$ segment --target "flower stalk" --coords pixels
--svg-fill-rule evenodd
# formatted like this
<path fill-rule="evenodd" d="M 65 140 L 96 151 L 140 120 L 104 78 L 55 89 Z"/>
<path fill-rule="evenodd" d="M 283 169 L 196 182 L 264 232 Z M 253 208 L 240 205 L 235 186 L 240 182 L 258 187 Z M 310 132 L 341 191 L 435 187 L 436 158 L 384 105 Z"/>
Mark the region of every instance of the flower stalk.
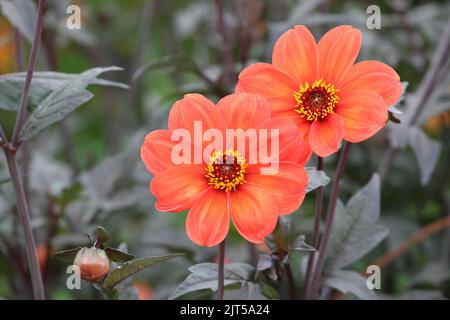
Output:
<path fill-rule="evenodd" d="M 230 85 L 234 78 L 234 64 L 233 59 L 230 48 L 229 38 L 227 32 L 227 28 L 225 22 L 224 14 L 223 1 L 221 0 L 216 0 L 215 2 L 217 10 L 218 20 L 218 28 L 220 35 L 222 39 L 222 46 L 221 50 L 224 61 L 225 73 L 225 84 Z"/>
<path fill-rule="evenodd" d="M 312 246 L 317 249 L 319 242 L 320 224 L 321 220 L 323 204 L 323 188 L 322 186 L 316 189 L 316 204 L 314 217 L 314 224 L 312 236 Z M 304 284 L 303 297 L 306 297 L 308 295 L 308 291 L 310 287 L 312 269 L 313 267 L 313 262 L 315 259 L 316 251 L 312 251 L 309 256 L 308 261 L 305 277 Z M 317 158 L 317 170 L 319 171 L 323 170 L 323 158 L 319 156 Z"/>
<path fill-rule="evenodd" d="M 224 239 L 219 245 L 219 249 L 218 270 L 218 300 L 223 300 L 224 294 L 224 276 L 225 256 L 226 240 Z"/>
<path fill-rule="evenodd" d="M 290 300 L 296 300 L 297 298 L 297 290 L 295 282 L 295 278 L 289 260 L 287 260 L 282 266 L 284 270 L 287 284 L 288 284 L 289 296 Z"/>
<path fill-rule="evenodd" d="M 43 18 L 46 5 L 46 0 L 39 0 L 39 5 L 35 31 L 31 51 L 29 58 L 24 86 L 19 105 L 14 129 L 11 142 L 8 142 L 6 136 L 0 127 L 0 145 L 4 150 L 13 186 L 15 193 L 19 216 L 23 231 L 25 240 L 25 249 L 33 290 L 34 298 L 38 300 L 45 300 L 44 286 L 36 249 L 36 245 L 31 225 L 29 208 L 25 190 L 22 179 L 20 174 L 16 156 L 20 144 L 19 137 L 20 133 L 25 117 L 27 109 L 29 92 L 32 79 L 43 28 Z"/>
<path fill-rule="evenodd" d="M 5 148 L 5 153 L 10 174 L 13 186 L 14 187 L 20 220 L 24 234 L 25 246 L 28 265 L 29 267 L 34 296 L 36 300 L 44 300 L 45 298 L 44 287 L 36 249 L 36 245 L 32 230 L 30 219 L 30 214 L 22 180 L 20 177 L 16 158 L 14 153 L 6 149 Z"/>
<path fill-rule="evenodd" d="M 17 146 L 19 141 L 19 136 L 26 114 L 28 101 L 29 91 L 36 61 L 38 51 L 40 43 L 43 27 L 43 18 L 47 0 L 40 0 L 39 3 L 38 16 L 37 18 L 35 32 L 32 45 L 30 56 L 29 55 L 28 67 L 24 86 L 23 91 L 19 105 L 17 117 L 11 142 L 13 146 Z"/>
<path fill-rule="evenodd" d="M 421 81 L 419 88 L 417 91 L 418 95 L 411 107 L 410 117 L 406 121 L 406 125 L 416 125 L 425 106 L 431 94 L 436 87 L 435 85 L 439 79 L 439 77 L 449 53 L 450 49 L 450 19 L 449 19 L 443 32 L 440 38 L 434 54 L 425 75 Z M 382 183 L 384 181 L 393 163 L 398 150 L 395 146 L 390 145 L 388 149 L 386 150 L 382 161 L 378 169 L 378 173 Z"/>
<path fill-rule="evenodd" d="M 320 288 L 321 275 L 325 260 L 327 251 L 329 246 L 329 242 L 331 235 L 332 226 L 334 221 L 335 211 L 340 189 L 340 183 L 343 176 L 351 144 L 347 142 L 343 146 L 336 171 L 336 173 L 331 192 L 328 206 L 325 226 L 320 246 L 319 255 L 314 270 L 309 291 L 306 298 L 311 299 L 316 296 Z"/>

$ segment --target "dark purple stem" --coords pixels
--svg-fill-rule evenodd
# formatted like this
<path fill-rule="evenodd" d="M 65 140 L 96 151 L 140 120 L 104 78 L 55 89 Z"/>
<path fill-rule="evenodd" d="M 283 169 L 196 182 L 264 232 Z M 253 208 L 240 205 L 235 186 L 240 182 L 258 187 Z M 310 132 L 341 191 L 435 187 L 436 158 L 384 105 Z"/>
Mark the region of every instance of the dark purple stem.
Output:
<path fill-rule="evenodd" d="M 336 173 L 331 192 L 327 213 L 325 226 L 320 247 L 319 254 L 314 270 L 311 282 L 310 290 L 309 290 L 307 298 L 310 299 L 314 298 L 317 294 L 320 288 L 321 275 L 325 260 L 331 234 L 331 231 L 334 219 L 335 211 L 340 189 L 340 183 L 344 173 L 348 155 L 351 144 L 345 141 L 337 167 Z"/>
<path fill-rule="evenodd" d="M 323 202 L 323 187 L 319 187 L 316 191 L 316 200 L 315 215 L 314 226 L 312 236 L 312 247 L 317 248 L 319 244 L 319 238 L 321 218 L 322 214 Z M 316 254 L 316 251 L 312 251 L 309 256 L 308 261 L 304 284 L 303 297 L 307 297 L 310 286 L 312 269 Z M 317 159 L 317 170 L 323 170 L 323 158 L 318 156 Z"/>
<path fill-rule="evenodd" d="M 223 4 L 223 0 L 215 0 L 216 4 L 218 17 L 218 30 L 221 36 L 222 40 L 222 55 L 224 60 L 225 74 L 225 81 L 226 85 L 230 85 L 234 79 L 234 67 L 233 58 L 231 54 L 229 40 L 226 27 L 224 15 Z"/>
<path fill-rule="evenodd" d="M 22 37 L 17 29 L 14 29 L 14 38 L 15 48 L 16 64 L 17 70 L 20 71 L 20 72 L 24 70 L 23 48 L 22 41 Z"/>
<path fill-rule="evenodd" d="M 16 156 L 17 151 L 20 143 L 19 138 L 20 131 L 23 124 L 27 109 L 29 91 L 42 33 L 43 25 L 43 18 L 46 5 L 46 0 L 39 0 L 38 16 L 37 17 L 35 32 L 29 59 L 27 72 L 21 99 L 19 104 L 17 116 L 11 143 L 6 143 L 6 136 L 4 137 L 1 145 L 4 150 L 12 182 L 14 188 L 20 221 L 22 225 L 24 235 L 26 254 L 33 290 L 34 298 L 38 300 L 45 300 L 44 286 L 36 250 L 36 245 L 30 221 L 30 214 L 26 195 L 22 179 L 18 167 Z M 3 131 L 1 134 L 4 135 Z"/>
<path fill-rule="evenodd" d="M 36 245 L 31 225 L 28 205 L 23 184 L 19 172 L 15 153 L 6 148 L 4 149 L 13 186 L 14 187 L 20 220 L 23 229 L 26 253 L 33 290 L 35 300 L 45 300 L 44 286 L 36 250 Z"/>
<path fill-rule="evenodd" d="M 224 276 L 225 258 L 225 254 L 226 240 L 224 239 L 219 245 L 219 249 L 218 270 L 218 300 L 223 300 L 224 294 Z"/>
<path fill-rule="evenodd" d="M 13 134 L 11 142 L 13 146 L 17 147 L 20 132 L 26 115 L 28 101 L 29 91 L 36 61 L 38 51 L 40 43 L 42 33 L 43 25 L 43 20 L 44 12 L 46 5 L 46 0 L 40 0 L 39 3 L 38 16 L 37 18 L 35 32 L 31 52 L 29 58 L 27 71 L 23 91 L 19 105 Z"/>
<path fill-rule="evenodd" d="M 414 100 L 414 103 L 411 107 L 411 117 L 406 120 L 407 125 L 416 125 L 424 108 L 426 105 L 429 98 L 436 87 L 435 85 L 438 80 L 449 54 L 450 48 L 450 19 L 449 19 L 441 36 L 430 64 L 423 78 L 417 91 L 417 99 Z M 379 172 L 381 182 L 383 182 L 393 162 L 398 149 L 391 145 L 385 152 L 383 159 L 378 169 L 378 174 Z"/>

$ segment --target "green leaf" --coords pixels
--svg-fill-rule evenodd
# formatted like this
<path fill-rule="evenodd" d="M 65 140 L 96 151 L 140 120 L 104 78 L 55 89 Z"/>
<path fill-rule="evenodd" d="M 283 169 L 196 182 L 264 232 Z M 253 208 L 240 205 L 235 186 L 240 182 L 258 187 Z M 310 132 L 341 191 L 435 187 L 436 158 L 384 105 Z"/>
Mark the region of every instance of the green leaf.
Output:
<path fill-rule="evenodd" d="M 218 288 L 218 265 L 214 263 L 200 263 L 189 268 L 190 274 L 169 297 L 169 299 L 175 299 L 188 293 L 203 290 L 212 290 L 214 293 Z M 242 263 L 230 263 L 225 265 L 224 276 L 224 285 L 227 286 L 238 284 L 242 285 L 246 282 L 251 281 L 254 273 L 254 268 L 248 264 Z"/>
<path fill-rule="evenodd" d="M 321 170 L 317 170 L 316 168 L 312 167 L 305 167 L 306 172 L 308 175 L 308 180 L 309 178 L 308 184 L 306 188 L 306 192 L 309 192 L 319 187 L 323 187 L 326 186 L 330 182 L 330 178 L 327 176 L 325 172 Z"/>
<path fill-rule="evenodd" d="M 392 145 L 393 146 L 400 149 L 403 149 L 409 145 L 413 151 L 417 161 L 419 168 L 421 184 L 424 185 L 428 184 L 432 174 L 434 171 L 440 156 L 442 148 L 442 144 L 428 137 L 420 127 L 404 125 L 391 125 L 389 132 L 389 138 Z"/>
<path fill-rule="evenodd" d="M 279 299 L 279 294 L 277 290 L 274 287 L 263 282 L 260 285 L 261 289 L 261 293 L 266 297 L 270 299 Z"/>
<path fill-rule="evenodd" d="M 144 73 L 152 70 L 153 71 L 157 69 L 159 69 L 167 67 L 171 67 L 179 61 L 181 60 L 181 56 L 176 54 L 174 55 L 167 55 L 157 59 L 150 61 L 146 63 L 140 67 L 134 72 L 132 76 L 132 80 L 135 81 L 141 77 Z"/>
<path fill-rule="evenodd" d="M 263 271 L 272 268 L 273 264 L 273 261 L 271 255 L 267 254 L 260 254 L 258 258 L 257 265 L 257 271 Z"/>
<path fill-rule="evenodd" d="M 97 226 L 95 234 L 98 241 L 103 244 L 109 241 L 109 235 L 106 229 L 100 226 Z"/>
<path fill-rule="evenodd" d="M 61 193 L 58 197 L 52 197 L 52 201 L 57 204 L 61 206 L 63 208 L 70 204 L 71 203 L 79 199 L 82 191 L 84 190 L 79 182 L 76 183 L 68 187 L 63 189 Z"/>
<path fill-rule="evenodd" d="M 190 248 L 184 246 L 168 244 L 169 243 L 165 243 L 153 242 L 152 240 L 152 242 L 148 244 L 148 246 L 161 248 L 162 249 L 169 253 L 183 253 L 187 256 L 185 257 L 190 260 L 194 260 L 195 256 L 195 251 Z"/>
<path fill-rule="evenodd" d="M 316 251 L 316 249 L 312 246 L 306 243 L 306 236 L 302 234 L 301 234 L 293 241 L 289 247 L 289 250 L 296 251 L 300 251 L 307 252 Z"/>
<path fill-rule="evenodd" d="M 411 127 L 409 137 L 409 143 L 415 155 L 420 171 L 420 179 L 422 185 L 427 185 L 430 180 L 431 176 L 435 169 L 442 149 L 442 145 L 438 142 L 431 139 L 425 134 L 421 128 L 415 127 Z"/>
<path fill-rule="evenodd" d="M 360 299 L 365 300 L 378 300 L 377 296 L 374 290 L 370 290 L 367 286 L 367 280 L 364 276 L 359 273 L 354 271 L 343 270 L 334 271 L 325 281 L 324 285 L 334 288 L 340 291 L 345 294 L 351 293 Z"/>
<path fill-rule="evenodd" d="M 113 261 L 118 263 L 122 263 L 127 262 L 135 258 L 134 257 L 134 256 L 125 252 L 119 250 L 114 248 L 108 247 L 105 250 L 106 253 L 109 258 Z"/>
<path fill-rule="evenodd" d="M 133 286 L 133 282 L 132 277 L 128 277 L 122 281 L 112 289 L 102 289 L 103 292 L 108 291 L 112 291 L 116 293 L 114 298 L 120 300 L 138 300 L 138 294 L 137 289 Z M 128 253 L 128 247 L 126 243 L 121 243 L 118 248 L 119 249 L 114 249 L 126 254 Z M 116 270 L 120 266 L 113 262 L 112 261 L 110 271 Z M 106 248 L 105 251 L 108 255 L 108 250 L 113 248 Z"/>
<path fill-rule="evenodd" d="M 39 105 L 53 92 L 59 90 L 64 83 L 70 83 L 80 78 L 83 74 L 72 74 L 57 72 L 34 72 L 32 82 L 31 82 L 27 109 L 31 112 Z M 22 72 L 20 73 L 15 73 L 0 75 L 0 109 L 11 111 L 16 111 L 21 97 L 25 81 L 26 73 Z M 129 87 L 124 84 L 95 77 L 93 79 L 92 76 L 89 84 L 96 85 L 116 87 L 126 89 Z M 120 68 L 114 67 L 109 67 L 111 68 L 96 68 L 88 70 L 85 73 L 93 72 L 98 73 L 98 69 L 103 72 L 110 71 L 120 70 Z"/>
<path fill-rule="evenodd" d="M 331 246 L 330 250 L 331 256 L 329 260 L 328 270 L 338 270 L 350 265 L 365 255 L 381 242 L 387 236 L 388 232 L 387 228 L 376 224 L 379 219 L 380 213 L 380 181 L 378 175 L 375 173 L 369 183 L 352 197 L 345 206 L 340 202 L 337 204 L 331 238 Z"/>
<path fill-rule="evenodd" d="M 183 255 L 184 254 L 171 254 L 171 255 L 152 257 L 143 258 L 127 263 L 116 269 L 106 276 L 103 283 L 102 287 L 105 289 L 112 289 L 118 284 L 122 281 L 135 274 L 145 269 L 154 265 Z"/>
<path fill-rule="evenodd" d="M 278 222 L 275 229 L 273 233 L 273 236 L 275 244 L 277 251 L 279 251 L 283 250 L 287 252 L 289 249 L 289 244 L 291 229 L 291 222 L 290 217 L 286 216 L 281 216 L 278 218 Z"/>
<path fill-rule="evenodd" d="M 11 179 L 10 178 L 6 178 L 4 179 L 0 179 L 0 186 L 7 183 L 11 181 Z"/>
<path fill-rule="evenodd" d="M 80 247 L 77 247 L 77 248 L 61 251 L 58 252 L 53 255 L 53 258 L 61 261 L 66 262 L 72 263 L 74 260 L 79 250 L 83 248 Z"/>
<path fill-rule="evenodd" d="M 259 283 L 251 282 L 247 281 L 242 284 L 241 288 L 239 288 L 239 296 L 237 296 L 237 299 L 242 300 L 267 300 L 267 296 L 263 293 L 261 285 Z"/>
<path fill-rule="evenodd" d="M 76 85 L 72 87 L 70 83 L 66 83 L 60 90 L 53 93 L 38 106 L 25 123 L 24 127 L 20 135 L 20 140 L 28 140 L 48 127 L 52 124 L 61 120 L 70 113 L 80 106 L 92 99 L 95 96 L 90 92 L 83 89 L 79 89 Z"/>
<path fill-rule="evenodd" d="M 403 104 L 406 97 L 407 87 L 408 89 L 409 83 L 410 82 L 404 81 L 402 83 L 401 81 L 402 87 L 402 93 L 397 103 L 389 107 L 388 110 L 389 112 L 394 114 L 399 115 L 403 114 L 403 112 L 402 111 L 398 109 Z"/>
<path fill-rule="evenodd" d="M 35 23 L 37 19 L 37 8 L 35 4 L 32 0 L 0 0 L 0 5 L 2 13 L 14 27 L 20 31 L 20 32 L 30 43 L 33 39 L 35 28 Z"/>
<path fill-rule="evenodd" d="M 90 84 L 102 73 L 109 71 L 116 71 L 121 69 L 117 67 L 109 67 L 107 68 L 97 68 L 91 69 L 82 73 L 73 80 L 64 82 L 54 91 L 45 98 L 32 113 L 25 123 L 20 135 L 20 140 L 26 140 L 38 134 L 52 124 L 61 120 L 77 108 L 88 101 L 93 97 L 92 93 L 85 89 Z"/>

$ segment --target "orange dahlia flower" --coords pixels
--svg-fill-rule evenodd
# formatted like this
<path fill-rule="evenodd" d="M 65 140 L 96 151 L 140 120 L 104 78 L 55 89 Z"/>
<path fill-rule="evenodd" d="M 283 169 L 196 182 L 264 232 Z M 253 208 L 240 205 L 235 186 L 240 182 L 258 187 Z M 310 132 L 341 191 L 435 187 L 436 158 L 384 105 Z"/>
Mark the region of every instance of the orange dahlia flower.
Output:
<path fill-rule="evenodd" d="M 229 230 L 230 217 L 238 231 L 249 242 L 260 243 L 274 230 L 279 215 L 289 214 L 298 209 L 304 198 L 308 179 L 302 164 L 308 155 L 304 150 L 302 138 L 294 122 L 287 119 L 272 119 L 270 106 L 267 100 L 259 95 L 249 94 L 235 94 L 225 97 L 216 105 L 202 95 L 189 94 L 174 104 L 169 116 L 168 124 L 169 130 L 156 130 L 147 135 L 141 149 L 141 156 L 147 168 L 154 176 L 149 187 L 157 200 L 155 206 L 159 211 L 172 212 L 179 212 L 189 209 L 186 222 L 186 228 L 189 238 L 198 245 L 213 246 L 224 240 Z M 218 148 L 208 151 L 204 141 L 195 138 L 195 122 L 202 122 L 202 130 L 215 129 L 224 134 L 229 129 L 265 129 L 269 130 L 276 129 L 280 147 L 276 164 L 278 171 L 269 175 L 261 173 L 261 168 L 268 166 L 258 160 L 254 164 L 249 161 L 262 148 L 270 145 L 275 136 L 271 135 L 262 140 L 258 134 L 257 148 L 248 147 L 241 155 L 238 150 L 228 149 L 225 142 Z M 193 152 L 198 147 L 211 157 L 203 157 L 198 164 L 174 164 L 172 151 L 176 150 L 178 142 L 172 141 L 172 135 L 176 129 L 184 129 L 194 136 L 194 141 L 189 146 Z"/>
<path fill-rule="evenodd" d="M 240 75 L 236 91 L 256 93 L 264 96 L 269 100 L 274 117 L 293 119 L 311 148 L 318 155 L 324 157 L 336 152 L 343 139 L 352 142 L 360 142 L 369 138 L 385 125 L 388 115 L 388 107 L 396 103 L 401 95 L 402 89 L 399 76 L 390 66 L 377 61 L 364 61 L 354 64 L 361 46 L 361 31 L 350 26 L 339 26 L 329 31 L 316 43 L 312 34 L 305 26 L 296 26 L 284 33 L 275 44 L 272 57 L 272 64 L 256 63 L 244 69 Z"/>

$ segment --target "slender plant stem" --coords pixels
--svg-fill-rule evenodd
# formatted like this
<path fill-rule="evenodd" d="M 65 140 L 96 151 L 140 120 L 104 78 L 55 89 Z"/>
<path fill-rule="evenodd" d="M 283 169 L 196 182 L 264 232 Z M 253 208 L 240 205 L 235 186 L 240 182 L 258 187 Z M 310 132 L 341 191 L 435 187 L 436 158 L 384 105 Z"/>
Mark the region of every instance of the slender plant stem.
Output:
<path fill-rule="evenodd" d="M 233 82 L 234 78 L 234 65 L 233 58 L 231 54 L 229 40 L 227 32 L 224 15 L 223 4 L 223 0 L 215 0 L 216 5 L 218 18 L 218 30 L 221 36 L 222 40 L 222 56 L 224 60 L 225 74 L 225 85 L 229 85 Z"/>
<path fill-rule="evenodd" d="M 141 19 L 138 40 L 134 54 L 131 62 L 129 78 L 130 83 L 130 87 L 127 98 L 129 105 L 133 105 L 138 89 L 136 86 L 137 85 L 133 79 L 133 75 L 135 71 L 139 68 L 143 56 L 147 48 L 151 26 L 156 10 L 159 0 L 146 1 L 147 2 L 142 12 L 142 17 Z"/>
<path fill-rule="evenodd" d="M 27 73 L 21 98 L 18 108 L 18 112 L 11 142 L 7 144 L 2 143 L 15 192 L 18 211 L 24 234 L 25 240 L 25 248 L 27 259 L 33 290 L 34 298 L 38 300 L 45 300 L 44 287 L 36 250 L 36 245 L 30 222 L 30 214 L 24 186 L 19 171 L 16 156 L 17 150 L 19 146 L 19 134 L 25 118 L 28 101 L 29 91 L 32 79 L 43 28 L 43 18 L 46 5 L 46 0 L 39 0 L 38 13 L 34 37 L 28 63 Z"/>
<path fill-rule="evenodd" d="M 22 37 L 20 33 L 17 29 L 14 29 L 14 38 L 15 48 L 16 66 L 18 71 L 23 71 L 24 69 L 23 49 Z"/>
<path fill-rule="evenodd" d="M 5 153 L 15 193 L 20 216 L 20 221 L 22 225 L 25 239 L 25 246 L 28 265 L 29 267 L 34 296 L 36 300 L 44 300 L 45 298 L 44 287 L 36 250 L 36 245 L 32 230 L 28 205 L 25 195 L 25 191 L 23 185 L 19 172 L 16 158 L 14 153 L 5 148 Z"/>
<path fill-rule="evenodd" d="M 286 276 L 287 284 L 288 282 L 289 295 L 291 300 L 296 300 L 297 298 L 297 291 L 295 282 L 295 278 L 290 264 L 289 259 L 283 266 Z"/>
<path fill-rule="evenodd" d="M 24 178 L 23 182 L 26 198 L 28 202 L 29 200 L 29 157 L 30 153 L 29 146 L 30 145 L 24 144 L 21 147 L 21 157 L 19 161 L 21 165 L 20 169 L 22 173 Z M 15 28 L 14 32 L 15 55 L 17 72 L 22 72 L 25 68 L 24 64 L 23 43 L 23 38 L 17 28 Z"/>
<path fill-rule="evenodd" d="M 328 206 L 325 226 L 320 246 L 319 255 L 314 270 L 311 282 L 311 286 L 308 295 L 308 299 L 315 297 L 319 290 L 322 270 L 324 265 L 326 254 L 328 249 L 335 212 L 335 208 L 337 203 L 340 189 L 340 183 L 343 176 L 351 143 L 345 141 L 337 167 L 334 181 L 331 192 Z"/>
<path fill-rule="evenodd" d="M 373 263 L 381 268 L 385 268 L 402 255 L 415 245 L 422 242 L 438 232 L 450 227 L 450 212 L 449 214 L 433 222 L 428 224 L 416 232 L 410 237 L 389 251 Z"/>
<path fill-rule="evenodd" d="M 224 278 L 225 258 L 225 254 L 226 240 L 224 239 L 219 245 L 219 249 L 218 270 L 218 300 L 223 300 L 224 294 Z"/>
<path fill-rule="evenodd" d="M 317 249 L 319 242 L 320 225 L 322 213 L 323 203 L 323 187 L 319 187 L 316 191 L 316 202 L 313 233 L 312 234 L 312 246 Z M 315 259 L 316 251 L 312 251 L 309 256 L 308 261 L 305 277 L 303 296 L 304 297 L 308 296 L 308 291 L 310 286 L 311 278 L 311 274 L 313 266 L 313 263 Z M 323 170 L 323 158 L 318 156 L 317 159 L 317 170 Z"/>
<path fill-rule="evenodd" d="M 210 86 L 213 92 L 220 96 L 224 96 L 230 94 L 229 90 L 218 82 L 216 82 L 210 78 L 209 77 L 209 76 L 205 74 L 201 68 L 197 65 L 195 61 L 192 61 L 192 64 L 193 72 L 199 77 L 207 84 Z"/>
<path fill-rule="evenodd" d="M 425 105 L 435 86 L 437 79 L 442 67 L 445 63 L 447 61 L 450 49 L 450 18 L 447 22 L 446 26 L 438 44 L 429 67 L 422 81 L 420 88 L 420 93 L 413 110 L 412 116 L 409 122 L 411 124 L 415 124 L 419 117 Z"/>
<path fill-rule="evenodd" d="M 20 132 L 24 121 L 27 109 L 29 91 L 33 74 L 42 33 L 43 25 L 43 18 L 46 5 L 46 0 L 39 0 L 39 6 L 34 37 L 28 63 L 28 67 L 24 86 L 23 91 L 19 105 L 18 112 L 11 142 L 13 146 L 17 146 Z"/>
<path fill-rule="evenodd" d="M 435 85 L 442 70 L 442 67 L 448 58 L 450 47 L 450 18 L 442 34 L 430 64 L 419 86 L 417 99 L 414 100 L 414 103 L 411 107 L 411 117 L 406 121 L 407 125 L 415 125 L 419 119 L 428 99 L 433 91 L 436 87 Z M 382 183 L 392 164 L 396 154 L 397 148 L 391 145 L 385 152 L 383 160 L 380 164 L 378 171 Z"/>
<path fill-rule="evenodd" d="M 385 152 L 383 156 L 383 158 L 380 164 L 378 169 L 378 173 L 380 178 L 380 183 L 382 184 L 383 183 L 392 164 L 396 154 L 398 150 L 391 145 Z"/>
<path fill-rule="evenodd" d="M 258 261 L 258 251 L 255 245 L 255 244 L 248 242 L 248 248 L 250 264 L 256 268 Z"/>

